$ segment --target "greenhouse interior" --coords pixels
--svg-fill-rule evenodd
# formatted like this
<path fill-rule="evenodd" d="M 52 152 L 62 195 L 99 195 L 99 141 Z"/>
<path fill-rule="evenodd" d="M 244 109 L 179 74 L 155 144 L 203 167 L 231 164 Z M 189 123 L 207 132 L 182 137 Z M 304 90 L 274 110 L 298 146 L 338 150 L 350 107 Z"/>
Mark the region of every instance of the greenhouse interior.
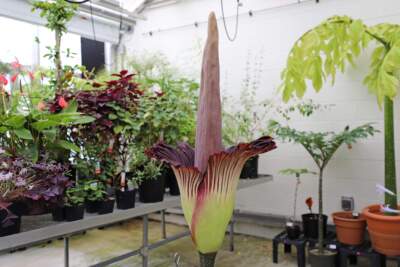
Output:
<path fill-rule="evenodd" d="M 3 37 L 0 43 L 0 267 L 141 267 L 345 267 L 349 266 L 400 267 L 400 160 L 400 108 L 398 92 L 400 85 L 400 1 L 395 0 L 1 0 L 0 21 Z"/>

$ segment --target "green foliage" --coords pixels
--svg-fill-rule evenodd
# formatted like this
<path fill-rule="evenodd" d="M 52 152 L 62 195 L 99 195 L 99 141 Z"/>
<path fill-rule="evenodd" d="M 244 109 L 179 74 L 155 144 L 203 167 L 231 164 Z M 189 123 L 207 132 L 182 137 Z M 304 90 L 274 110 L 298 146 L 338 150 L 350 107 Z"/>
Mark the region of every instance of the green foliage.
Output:
<path fill-rule="evenodd" d="M 359 139 L 363 139 L 373 135 L 378 131 L 370 124 L 363 125 L 350 130 L 349 126 L 346 126 L 344 130 L 338 133 L 330 132 L 323 132 L 301 131 L 285 126 L 281 126 L 277 121 L 273 125 L 275 135 L 284 141 L 294 142 L 302 145 L 313 159 L 320 170 L 324 169 L 334 154 L 341 145 L 346 144 L 350 149 L 352 144 L 356 143 Z"/>
<path fill-rule="evenodd" d="M 106 193 L 104 184 L 101 183 L 96 180 L 87 180 L 89 181 L 85 181 L 83 187 L 86 195 L 85 198 L 90 201 L 97 201 L 102 200 L 106 197 L 107 193 Z"/>
<path fill-rule="evenodd" d="M 141 101 L 137 116 L 139 121 L 143 122 L 141 132 L 137 139 L 146 146 L 150 146 L 156 142 L 161 138 L 170 144 L 175 144 L 180 141 L 187 141 L 194 145 L 195 129 L 195 119 L 197 108 L 197 104 L 199 84 L 193 80 L 187 78 L 178 73 L 162 55 L 152 54 L 139 58 L 134 58 L 130 60 L 129 64 L 132 70 L 137 73 L 136 80 L 140 85 L 140 88 L 145 92 L 145 96 Z"/>
<path fill-rule="evenodd" d="M 83 205 L 85 201 L 86 195 L 85 189 L 84 186 L 80 185 L 76 185 L 73 187 L 71 187 L 66 190 L 66 195 L 65 204 L 66 206 L 75 207 Z"/>
<path fill-rule="evenodd" d="M 132 159 L 130 163 L 130 168 L 132 171 L 133 175 L 132 179 L 136 184 L 140 185 L 140 183 L 147 179 L 154 179 L 158 178 L 161 174 L 162 168 L 162 164 L 150 159 L 146 156 L 144 152 L 144 148 L 141 148 L 136 145 L 132 145 L 130 149 L 132 155 Z"/>
<path fill-rule="evenodd" d="M 391 24 L 381 24 L 370 27 L 366 26 L 361 20 L 355 20 L 346 16 L 333 16 L 304 34 L 297 40 L 289 54 L 286 67 L 282 73 L 283 84 L 281 86 L 285 102 L 295 95 L 302 98 L 307 88 L 307 81 L 311 82 L 314 89 L 318 92 L 322 87 L 324 81 L 330 77 L 334 85 L 337 70 L 344 72 L 346 65 L 350 64 L 354 66 L 354 60 L 371 41 L 375 40 L 377 45 L 371 57 L 371 69 L 364 81 L 372 94 L 376 95 L 379 104 L 381 105 L 385 96 L 392 99 L 396 96 L 399 83 L 398 73 L 400 65 L 400 26 Z"/>
<path fill-rule="evenodd" d="M 292 168 L 288 168 L 280 171 L 281 174 L 288 175 L 292 175 L 298 178 L 302 175 L 305 174 L 311 174 L 316 175 L 317 173 L 313 171 L 309 171 L 309 170 L 305 168 L 297 169 Z"/>
<path fill-rule="evenodd" d="M 51 2 L 47 1 L 34 1 L 32 5 L 32 12 L 40 9 L 40 17 L 45 18 L 47 21 L 46 27 L 53 31 L 57 31 L 65 33 L 67 30 L 66 25 L 73 17 L 78 8 L 78 5 L 69 3 L 63 0 L 56 0 Z"/>

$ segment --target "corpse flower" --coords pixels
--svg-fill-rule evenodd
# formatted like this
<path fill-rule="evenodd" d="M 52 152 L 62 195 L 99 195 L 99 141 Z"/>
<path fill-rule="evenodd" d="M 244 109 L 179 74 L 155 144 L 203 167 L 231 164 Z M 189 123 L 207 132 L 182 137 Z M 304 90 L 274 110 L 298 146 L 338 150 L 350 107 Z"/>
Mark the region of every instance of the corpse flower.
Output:
<path fill-rule="evenodd" d="M 192 239 L 200 255 L 200 266 L 205 267 L 214 266 L 216 254 L 222 244 L 228 224 L 232 216 L 235 203 L 235 195 L 241 171 L 246 161 L 256 155 L 277 148 L 271 137 L 265 136 L 249 143 L 243 143 L 227 149 L 223 149 L 221 134 L 222 129 L 219 78 L 218 30 L 215 13 L 209 15 L 208 36 L 204 52 L 201 80 L 201 88 L 198 107 L 195 150 L 185 143 L 180 143 L 176 148 L 160 142 L 146 151 L 148 156 L 171 165 L 177 179 L 181 194 L 181 202 L 185 217 L 190 229 Z"/>

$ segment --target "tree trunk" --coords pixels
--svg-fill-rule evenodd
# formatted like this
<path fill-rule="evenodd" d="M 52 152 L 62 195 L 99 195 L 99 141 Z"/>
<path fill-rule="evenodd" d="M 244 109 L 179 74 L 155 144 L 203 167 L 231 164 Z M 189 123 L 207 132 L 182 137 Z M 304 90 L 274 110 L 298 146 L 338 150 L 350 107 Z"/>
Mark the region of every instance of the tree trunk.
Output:
<path fill-rule="evenodd" d="M 393 101 L 388 97 L 384 97 L 384 125 L 385 147 L 385 187 L 395 193 L 395 196 L 385 194 L 385 204 L 387 204 L 393 209 L 397 209 L 397 198 L 396 175 L 395 148 L 394 133 L 394 128 Z"/>
<path fill-rule="evenodd" d="M 217 252 L 213 253 L 210 253 L 204 254 L 200 252 L 199 251 L 200 261 L 200 267 L 214 267 L 215 263 L 215 259 L 216 259 Z"/>
<path fill-rule="evenodd" d="M 324 240 L 323 231 L 323 198 L 322 200 L 323 194 L 323 169 L 321 168 L 319 172 L 319 188 L 318 192 L 319 202 L 319 206 L 318 225 L 318 250 L 321 255 L 323 252 L 323 238 Z"/>
<path fill-rule="evenodd" d="M 62 33 L 58 30 L 56 30 L 55 33 L 55 40 L 56 42 L 55 47 L 54 64 L 55 62 L 56 71 L 55 76 L 56 74 L 56 90 L 57 92 L 61 92 L 62 90 L 62 71 L 61 52 L 61 41 Z"/>

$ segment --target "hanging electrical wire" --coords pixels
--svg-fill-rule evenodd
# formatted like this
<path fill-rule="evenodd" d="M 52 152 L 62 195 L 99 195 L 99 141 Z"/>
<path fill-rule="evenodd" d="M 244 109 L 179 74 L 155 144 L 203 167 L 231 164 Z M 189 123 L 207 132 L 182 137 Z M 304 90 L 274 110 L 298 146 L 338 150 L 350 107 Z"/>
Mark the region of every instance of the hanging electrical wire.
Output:
<path fill-rule="evenodd" d="M 236 38 L 238 33 L 239 19 L 239 7 L 241 6 L 240 1 L 241 0 L 237 0 L 236 20 L 235 31 L 233 37 L 230 36 L 227 26 L 226 22 L 226 18 L 225 16 L 223 0 L 220 0 L 221 9 L 223 22 L 227 38 L 228 38 L 228 40 L 232 42 L 235 41 Z"/>
<path fill-rule="evenodd" d="M 89 0 L 90 7 L 91 23 L 92 25 L 93 37 L 96 42 L 96 37 L 95 24 L 93 14 L 92 0 Z"/>
<path fill-rule="evenodd" d="M 83 4 L 92 0 L 63 0 L 65 1 L 72 4 Z"/>

